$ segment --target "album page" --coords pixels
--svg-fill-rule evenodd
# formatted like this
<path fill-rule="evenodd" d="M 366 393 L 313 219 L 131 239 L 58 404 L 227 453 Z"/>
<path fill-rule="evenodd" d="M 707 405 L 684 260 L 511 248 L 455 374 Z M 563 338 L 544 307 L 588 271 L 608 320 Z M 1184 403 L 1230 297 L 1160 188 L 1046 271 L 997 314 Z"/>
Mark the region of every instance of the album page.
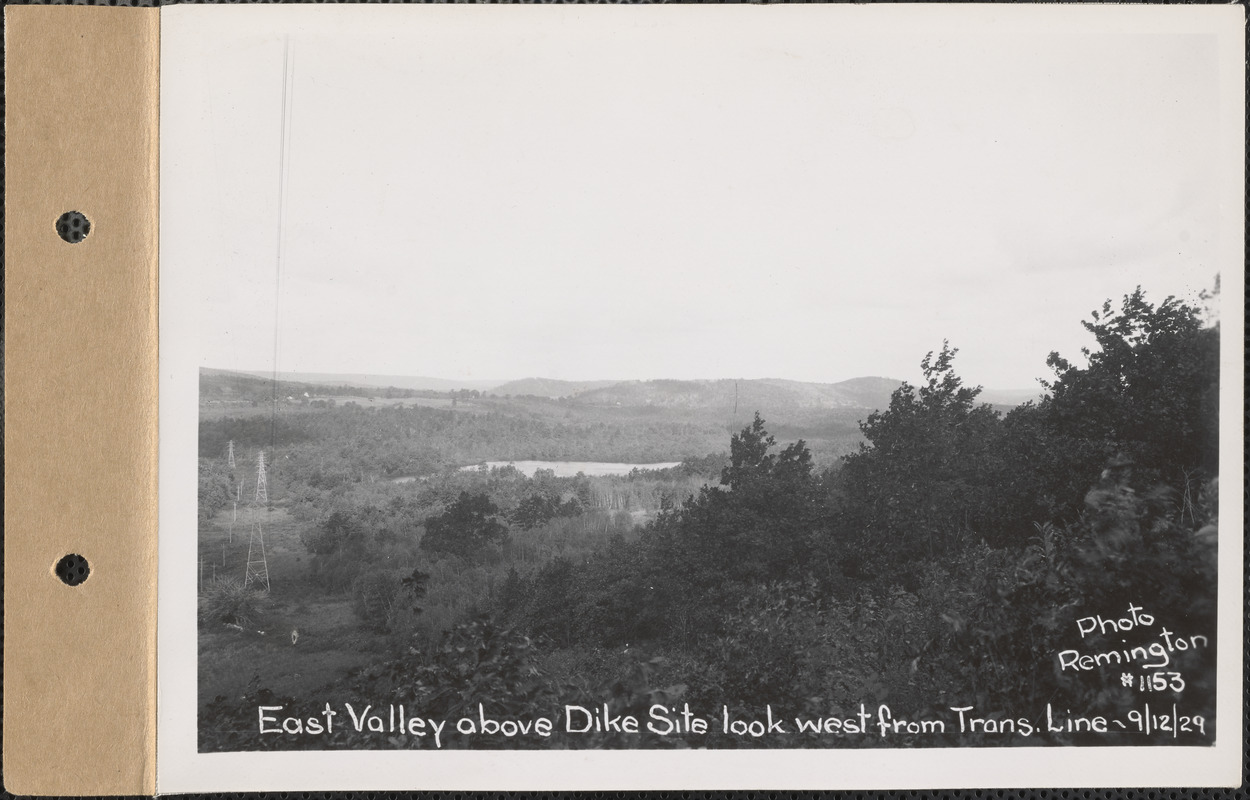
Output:
<path fill-rule="evenodd" d="M 783 5 L 164 7 L 161 22 L 160 213 L 160 512 L 158 789 L 162 792 L 345 789 L 775 789 L 1238 785 L 1241 773 L 1241 668 L 1244 13 L 1240 7 Z"/>

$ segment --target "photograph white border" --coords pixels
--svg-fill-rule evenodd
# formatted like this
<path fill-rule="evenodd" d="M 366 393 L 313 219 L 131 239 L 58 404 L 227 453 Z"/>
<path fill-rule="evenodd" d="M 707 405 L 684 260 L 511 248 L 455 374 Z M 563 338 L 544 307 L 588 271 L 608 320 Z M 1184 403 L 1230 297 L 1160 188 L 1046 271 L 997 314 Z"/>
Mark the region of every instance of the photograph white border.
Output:
<path fill-rule="evenodd" d="M 196 482 L 199 306 L 198 276 L 178 273 L 180 250 L 195 247 L 196 220 L 181 215 L 174 186 L 194 175 L 194 165 L 179 162 L 167 149 L 185 121 L 161 122 L 160 489 L 157 770 L 160 793 L 286 790 L 899 789 L 1031 787 L 1240 786 L 1242 769 L 1242 546 L 1242 448 L 1243 298 L 1244 10 L 1241 6 L 629 6 L 452 6 L 168 7 L 162 10 L 162 60 L 169 59 L 186 37 L 279 19 L 294 26 L 347 27 L 366 16 L 396 24 L 437 24 L 442 18 L 475 15 L 485 24 L 505 25 L 520 15 L 544 15 L 567 26 L 592 16 L 651 16 L 657 24 L 698 29 L 713 15 L 723 25 L 750 25 L 757 14 L 791 14 L 796 25 L 867 25 L 890 31 L 910 28 L 1003 31 L 1079 30 L 1092 34 L 1193 32 L 1216 36 L 1221 64 L 1222 155 L 1229 166 L 1226 183 L 1217 189 L 1221 201 L 1222 273 L 1221 480 L 1228 489 L 1221 498 L 1217 703 L 1219 710 L 1216 743 L 1210 747 L 1032 747 L 984 748 L 503 752 L 409 751 L 198 753 L 196 721 Z M 177 87 L 162 82 L 162 107 Z"/>

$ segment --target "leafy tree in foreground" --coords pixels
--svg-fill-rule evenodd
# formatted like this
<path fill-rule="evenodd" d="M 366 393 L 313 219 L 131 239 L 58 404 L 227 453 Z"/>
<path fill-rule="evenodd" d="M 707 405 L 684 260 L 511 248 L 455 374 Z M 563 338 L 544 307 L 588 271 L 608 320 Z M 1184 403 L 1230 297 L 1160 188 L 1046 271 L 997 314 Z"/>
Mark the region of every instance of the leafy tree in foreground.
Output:
<path fill-rule="evenodd" d="M 927 383 L 917 388 L 905 383 L 894 392 L 888 409 L 872 413 L 860 426 L 866 440 L 859 452 L 847 456 L 837 479 L 836 490 L 842 530 L 849 549 L 847 560 L 856 569 L 874 571 L 921 558 L 932 558 L 953 548 L 969 533 L 989 530 L 1000 516 L 1000 498 L 990 491 L 991 476 L 1005 469 L 998 444 L 1002 422 L 989 405 L 974 402 L 981 389 L 965 387 L 952 366 L 957 350 L 945 342 L 939 355 L 927 354 L 921 363 Z"/>
<path fill-rule="evenodd" d="M 817 557 L 826 531 L 818 479 L 813 473 L 811 454 L 802 440 L 773 452 L 776 444 L 758 414 L 751 425 L 732 437 L 730 463 L 722 470 L 720 487 L 705 486 L 679 509 L 662 514 L 644 533 L 646 587 L 655 602 L 666 604 L 670 627 L 704 631 L 717 627 L 720 618 L 740 601 L 743 587 L 811 572 L 819 567 Z"/>
<path fill-rule="evenodd" d="M 1083 348 L 1086 366 L 1079 366 L 1054 352 L 1047 358 L 1056 378 L 1045 385 L 1049 392 L 1040 404 L 1025 406 L 1009 414 L 1010 445 L 1019 475 L 1026 476 L 1042 505 L 1034 511 L 1040 519 L 1075 518 L 1089 489 L 1112 459 L 1134 463 L 1139 486 L 1161 483 L 1193 493 L 1218 470 L 1219 329 L 1204 326 L 1200 309 L 1169 296 L 1157 306 L 1149 303 L 1140 287 L 1123 299 L 1118 310 L 1108 301 L 1082 325 L 1095 337 L 1097 349 Z"/>
<path fill-rule="evenodd" d="M 1214 469 L 1217 465 L 1218 439 L 1214 428 L 1218 382 L 1218 328 L 1203 328 L 1200 309 L 1169 296 L 1159 306 L 1151 306 L 1140 287 L 1124 298 L 1118 311 L 1108 301 L 1082 325 L 1096 338 L 1098 350 L 1082 349 L 1088 366 L 1079 368 L 1055 352 L 1046 361 L 1056 373 L 1046 406 L 1054 423 L 1089 439 L 1109 438 L 1131 447 L 1138 463 L 1161 468 L 1176 464 Z"/>

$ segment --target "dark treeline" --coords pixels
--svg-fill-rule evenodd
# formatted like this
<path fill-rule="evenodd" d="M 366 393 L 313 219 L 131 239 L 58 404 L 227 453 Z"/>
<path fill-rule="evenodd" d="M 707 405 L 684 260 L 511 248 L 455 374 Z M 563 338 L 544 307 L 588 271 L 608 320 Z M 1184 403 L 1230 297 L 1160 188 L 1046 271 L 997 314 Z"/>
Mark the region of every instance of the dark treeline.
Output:
<path fill-rule="evenodd" d="M 212 371 L 201 374 L 199 391 L 202 399 L 222 401 L 243 401 L 261 403 L 302 399 L 304 395 L 326 397 L 399 398 L 448 398 L 454 396 L 477 396 L 480 392 L 463 390 L 450 392 L 371 386 L 356 386 L 338 383 L 325 384 L 276 379 L 231 372 Z"/>
<path fill-rule="evenodd" d="M 198 450 L 203 457 L 223 456 L 231 439 L 240 453 L 275 446 L 283 452 L 276 479 L 328 488 L 342 484 L 411 475 L 430 475 L 447 467 L 497 460 L 565 460 L 649 463 L 681 459 L 683 455 L 698 456 L 724 448 L 724 426 L 662 420 L 618 422 L 569 422 L 529 418 L 496 412 L 472 413 L 430 408 L 365 408 L 348 406 L 311 414 L 232 418 L 201 423 Z"/>
<path fill-rule="evenodd" d="M 831 468 L 818 470 L 806 442 L 777 443 L 760 416 L 730 439 L 729 456 L 685 465 L 686 474 L 720 474 L 682 500 L 666 494 L 642 531 L 618 530 L 592 549 L 523 563 L 499 554 L 539 530 L 585 514 L 591 497 L 578 483 L 518 484 L 524 490 L 508 498 L 485 486 L 450 492 L 423 517 L 420 547 L 434 563 L 493 563 L 507 574 L 474 606 L 480 617 L 452 628 L 440 649 L 409 652 L 330 689 L 349 690 L 453 714 L 484 707 L 495 715 L 550 715 L 556 703 L 592 700 L 643 718 L 655 698 L 750 716 L 768 704 L 790 715 L 845 718 L 862 704 L 888 703 L 897 715 L 921 716 L 969 705 L 1000 718 L 1036 718 L 1048 704 L 1074 715 L 1119 714 L 1141 700 L 1134 688 L 1121 685 L 1119 671 L 1060 670 L 1057 652 L 1129 649 L 1159 641 L 1160 630 L 1206 637 L 1209 647 L 1169 653 L 1170 667 L 1186 677 L 1185 708 L 1214 720 L 1219 327 L 1206 325 L 1198 308 L 1171 298 L 1153 306 L 1138 288 L 1117 307 L 1106 304 L 1083 324 L 1096 339 L 1078 363 L 1052 353 L 1045 397 L 1004 414 L 976 401 L 980 389 L 963 385 L 949 344 L 923 358 L 923 383 L 899 387 L 888 407 L 862 420 L 863 445 Z M 1126 743 L 1124 736 L 1039 732 L 1030 740 L 982 735 L 925 739 L 924 744 Z M 1126 632 L 1078 634 L 1078 617 L 1123 617 L 1134 606 L 1158 621 Z M 556 746 L 671 745 L 644 733 L 629 737 L 588 737 Z M 424 596 L 426 572 L 404 573 L 412 603 Z M 699 746 L 742 746 L 741 739 L 711 735 L 690 740 Z M 762 744 L 829 746 L 830 742 L 794 737 Z M 437 680 L 500 690 L 448 692 Z M 398 432 L 415 423 L 405 413 L 394 417 Z M 367 446 L 383 449 L 391 431 Z"/>

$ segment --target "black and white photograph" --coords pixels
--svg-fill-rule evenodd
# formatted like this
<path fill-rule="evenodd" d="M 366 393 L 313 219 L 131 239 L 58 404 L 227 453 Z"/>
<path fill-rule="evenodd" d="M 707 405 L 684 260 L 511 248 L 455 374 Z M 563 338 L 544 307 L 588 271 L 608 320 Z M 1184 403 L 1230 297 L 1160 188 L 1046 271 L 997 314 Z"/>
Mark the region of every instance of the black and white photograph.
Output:
<path fill-rule="evenodd" d="M 928 750 L 926 765 L 963 764 L 969 786 L 1012 783 L 1005 759 L 1024 752 L 1040 781 L 1069 753 L 1108 747 L 1139 765 L 1240 763 L 1243 57 L 1241 19 L 1217 8 L 981 8 L 778 6 L 719 7 L 170 8 L 161 25 L 162 737 L 203 775 L 227 753 L 326 771 L 338 751 L 447 765 L 450 751 L 490 751 L 503 774 L 546 751 L 787 751 L 880 766 Z M 1135 783 L 1094 758 L 1089 780 Z M 726 754 L 715 764 L 797 763 Z M 828 772 L 789 782 L 836 787 Z M 884 773 L 857 785 L 912 782 Z"/>

